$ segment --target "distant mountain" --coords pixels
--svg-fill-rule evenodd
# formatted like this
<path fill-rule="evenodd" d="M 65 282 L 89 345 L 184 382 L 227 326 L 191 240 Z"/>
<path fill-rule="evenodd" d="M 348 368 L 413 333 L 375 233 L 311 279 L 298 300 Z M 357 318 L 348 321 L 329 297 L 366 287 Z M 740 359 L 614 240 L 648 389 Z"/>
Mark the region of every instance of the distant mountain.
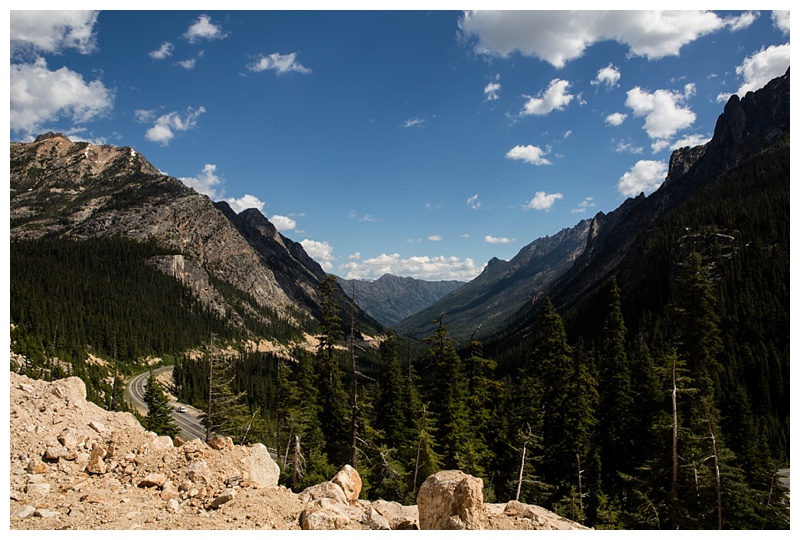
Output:
<path fill-rule="evenodd" d="M 504 327 L 508 318 L 533 300 L 572 265 L 585 248 L 590 230 L 591 220 L 583 220 L 572 228 L 563 230 L 552 236 L 541 238 L 522 248 L 518 254 L 508 262 L 493 258 L 478 277 L 452 292 L 434 304 L 398 323 L 395 327 L 398 333 L 420 338 L 430 335 L 435 328 L 434 320 L 443 314 L 451 337 L 460 340 L 468 339 L 475 330 L 480 329 L 480 335 L 485 336 Z"/>
<path fill-rule="evenodd" d="M 745 217 L 740 217 L 738 222 L 718 217 L 720 206 L 746 208 L 750 202 L 785 179 L 771 176 L 761 179 L 768 164 L 751 165 L 752 160 L 780 160 L 788 149 L 789 129 L 790 77 L 788 69 L 786 74 L 775 79 L 756 92 L 749 92 L 742 98 L 732 96 L 718 119 L 712 139 L 704 145 L 676 150 L 671 156 L 668 175 L 662 186 L 650 196 L 630 199 L 610 214 L 600 213 L 592 220 L 586 246 L 574 263 L 545 291 L 566 319 L 586 322 L 585 314 L 604 301 L 595 298 L 615 274 L 622 290 L 622 301 L 632 313 L 639 314 L 654 303 L 663 304 L 668 277 L 676 264 L 675 254 L 653 248 L 665 227 L 677 228 L 683 241 L 715 243 L 728 242 L 738 243 L 738 228 L 746 226 Z M 539 306 L 536 301 L 516 313 L 500 339 L 505 340 L 516 334 L 524 334 L 531 325 Z M 740 175 L 754 179 L 744 192 L 735 191 L 731 184 L 726 189 L 726 175 Z M 706 224 L 673 223 L 687 218 L 682 217 L 689 207 L 705 208 L 699 212 Z M 748 218 L 752 221 L 765 218 L 752 213 Z"/>
<path fill-rule="evenodd" d="M 731 97 L 717 123 L 712 140 L 701 146 L 676 150 L 671 156 L 668 176 L 660 188 L 648 197 L 642 195 L 626 200 L 619 208 L 607 214 L 600 212 L 592 220 L 585 220 L 551 237 L 536 240 L 524 248 L 509 262 L 493 259 L 481 275 L 429 307 L 397 324 L 398 332 L 423 337 L 430 334 L 434 327 L 431 321 L 443 313 L 452 337 L 463 341 L 479 328 L 478 339 L 506 341 L 511 334 L 526 334 L 544 296 L 549 296 L 561 312 L 568 312 L 586 301 L 587 296 L 607 282 L 611 275 L 620 274 L 628 286 L 623 288 L 623 296 L 641 294 L 637 286 L 660 269 L 644 266 L 644 260 L 657 267 L 658 263 L 644 257 L 647 250 L 645 233 L 659 220 L 699 193 L 708 184 L 747 159 L 784 140 L 789 134 L 789 70 L 785 75 L 774 80 L 757 92 L 750 92 L 742 99 L 735 95 Z"/>
<path fill-rule="evenodd" d="M 450 280 L 438 281 L 431 281 L 421 280 L 409 277 L 399 277 L 387 274 L 374 281 L 356 280 L 348 280 L 337 276 L 337 280 L 346 294 L 352 298 L 355 289 L 355 303 L 384 326 L 391 326 L 429 306 L 444 296 L 462 286 L 464 282 Z"/>
<path fill-rule="evenodd" d="M 41 238 L 72 240 L 96 238 L 123 238 L 137 242 L 154 241 L 168 254 L 148 259 L 147 263 L 182 282 L 209 311 L 245 332 L 254 333 L 253 322 L 270 327 L 278 319 L 300 331 L 320 315 L 320 303 L 317 287 L 326 274 L 305 252 L 302 246 L 282 236 L 258 210 L 250 209 L 237 214 L 224 202 L 215 204 L 174 178 L 162 174 L 139 153 L 130 147 L 98 146 L 83 142 L 72 142 L 62 134 L 46 133 L 31 143 L 10 143 L 11 240 L 23 241 Z M 380 325 L 358 309 L 358 320 L 373 331 Z M 339 290 L 339 308 L 349 313 L 350 300 Z"/>

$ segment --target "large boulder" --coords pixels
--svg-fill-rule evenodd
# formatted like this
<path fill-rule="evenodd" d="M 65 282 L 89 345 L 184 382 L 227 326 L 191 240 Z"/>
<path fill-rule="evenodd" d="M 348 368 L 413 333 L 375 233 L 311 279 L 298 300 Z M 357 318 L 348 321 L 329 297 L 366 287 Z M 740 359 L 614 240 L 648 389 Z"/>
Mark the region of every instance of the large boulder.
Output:
<path fill-rule="evenodd" d="M 346 497 L 349 504 L 352 505 L 358 501 L 362 485 L 362 481 L 359 474 L 356 469 L 349 465 L 345 465 L 334 477 L 331 481 L 341 487 Z"/>
<path fill-rule="evenodd" d="M 273 487 L 278 485 L 280 474 L 280 469 L 277 463 L 273 460 L 265 446 L 260 443 L 256 443 L 249 448 L 250 452 L 247 458 L 247 463 L 249 467 L 250 479 L 265 487 Z"/>
<path fill-rule="evenodd" d="M 445 470 L 428 477 L 422 485 L 417 496 L 417 503 L 419 515 L 419 528 L 423 530 L 456 530 L 465 529 L 476 530 L 482 528 L 481 523 L 484 511 L 483 506 L 483 480 L 456 470 Z"/>
<path fill-rule="evenodd" d="M 330 482 L 324 482 L 319 484 L 308 487 L 299 494 L 300 501 L 303 503 L 307 503 L 319 499 L 330 499 L 343 504 L 349 504 L 346 496 L 340 485 Z"/>
<path fill-rule="evenodd" d="M 300 522 L 302 530 L 339 530 L 347 528 L 351 522 L 349 515 L 347 505 L 330 498 L 320 498 L 311 501 L 307 504 L 300 516 Z"/>

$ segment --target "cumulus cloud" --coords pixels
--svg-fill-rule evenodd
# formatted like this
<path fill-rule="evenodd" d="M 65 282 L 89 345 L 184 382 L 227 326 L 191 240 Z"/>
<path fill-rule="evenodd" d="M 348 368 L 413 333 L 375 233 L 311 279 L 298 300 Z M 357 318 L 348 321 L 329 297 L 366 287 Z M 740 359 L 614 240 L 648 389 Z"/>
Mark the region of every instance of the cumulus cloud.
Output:
<path fill-rule="evenodd" d="M 774 26 L 780 30 L 784 35 L 789 36 L 790 32 L 790 11 L 786 10 L 776 10 L 772 12 L 771 17 Z"/>
<path fill-rule="evenodd" d="M 80 124 L 104 116 L 112 109 L 114 97 L 112 92 L 99 80 L 86 82 L 81 75 L 65 67 L 51 71 L 42 57 L 33 63 L 27 64 L 10 64 L 10 127 L 12 131 L 32 134 L 39 130 L 44 123 L 54 121 L 62 117 L 69 118 L 72 122 Z"/>
<path fill-rule="evenodd" d="M 549 210 L 554 205 L 555 201 L 563 198 L 563 194 L 557 193 L 548 194 L 542 191 L 538 191 L 535 195 L 523 208 L 525 210 Z"/>
<path fill-rule="evenodd" d="M 570 210 L 573 213 L 585 213 L 587 209 L 596 206 L 593 201 L 593 197 L 587 197 L 574 208 Z"/>
<path fill-rule="evenodd" d="M 58 53 L 67 48 L 73 48 L 84 54 L 92 53 L 96 48 L 96 36 L 93 29 L 98 17 L 99 11 L 85 11 L 73 10 L 65 11 L 43 10 L 32 11 L 12 10 L 9 12 L 10 32 L 10 44 L 12 52 Z"/>
<path fill-rule="evenodd" d="M 619 193 L 626 197 L 634 197 L 643 192 L 648 195 L 659 187 L 665 178 L 667 173 L 667 164 L 662 161 L 640 160 L 627 172 L 619 179 L 616 188 Z"/>
<path fill-rule="evenodd" d="M 502 237 L 495 237 L 487 234 L 484 238 L 484 242 L 494 244 L 505 244 L 512 243 L 516 241 L 514 238 Z"/>
<path fill-rule="evenodd" d="M 696 114 L 684 105 L 687 95 L 690 95 L 693 86 L 687 86 L 685 95 L 678 92 L 661 89 L 651 93 L 638 87 L 634 88 L 628 91 L 625 105 L 631 109 L 635 117 L 645 117 L 644 129 L 651 139 L 669 139 L 679 131 L 692 125 L 696 118 Z"/>
<path fill-rule="evenodd" d="M 217 200 L 223 194 L 219 188 L 224 180 L 216 174 L 217 166 L 214 164 L 205 164 L 201 173 L 194 177 L 178 177 L 185 185 L 193 189 L 199 193 L 206 195 L 213 200 Z"/>
<path fill-rule="evenodd" d="M 739 16 L 727 18 L 725 21 L 727 27 L 732 31 L 736 31 L 744 29 L 748 27 L 759 17 L 759 13 L 757 12 L 748 11 Z"/>
<path fill-rule="evenodd" d="M 605 123 L 612 126 L 618 126 L 622 124 L 627 117 L 627 114 L 623 113 L 616 112 L 609 115 L 605 117 Z"/>
<path fill-rule="evenodd" d="M 495 77 L 494 81 L 488 83 L 485 87 L 483 91 L 486 97 L 486 101 L 493 101 L 499 99 L 498 93 L 501 88 L 501 84 L 498 82 L 500 78 L 499 73 Z"/>
<path fill-rule="evenodd" d="M 736 73 L 744 80 L 737 93 L 740 97 L 744 97 L 747 92 L 758 90 L 774 78 L 784 75 L 790 64 L 790 46 L 788 43 L 783 45 L 769 47 L 761 50 L 746 58 L 741 65 L 736 68 Z"/>
<path fill-rule="evenodd" d="M 469 207 L 473 209 L 477 209 L 481 208 L 482 204 L 478 199 L 478 194 L 475 194 L 467 199 L 466 203 Z"/>
<path fill-rule="evenodd" d="M 595 79 L 591 81 L 591 85 L 600 85 L 605 84 L 607 88 L 612 88 L 616 86 L 621 76 L 620 70 L 611 64 L 599 70 Z"/>
<path fill-rule="evenodd" d="M 432 242 L 438 242 L 443 240 L 441 239 L 443 239 L 441 235 L 429 235 L 427 239 Z"/>
<path fill-rule="evenodd" d="M 297 53 L 293 52 L 288 54 L 273 53 L 268 55 L 259 55 L 255 61 L 247 65 L 247 69 L 253 72 L 261 72 L 269 70 L 274 70 L 277 74 L 281 74 L 289 72 L 296 72 L 304 74 L 311 74 L 311 69 L 305 67 L 296 61 Z"/>
<path fill-rule="evenodd" d="M 174 47 L 172 43 L 167 41 L 162 44 L 159 49 L 150 52 L 149 55 L 151 58 L 158 59 L 164 59 L 172 55 Z"/>
<path fill-rule="evenodd" d="M 239 198 L 226 198 L 224 199 L 236 213 L 242 212 L 244 210 L 250 208 L 254 208 L 262 212 L 265 203 L 253 195 L 246 194 Z"/>
<path fill-rule="evenodd" d="M 224 38 L 228 35 L 223 32 L 219 26 L 211 22 L 211 17 L 203 13 L 196 21 L 191 24 L 189 28 L 183 36 L 190 43 L 195 43 L 201 40 L 206 40 L 211 41 Z"/>
<path fill-rule="evenodd" d="M 376 279 L 387 273 L 393 275 L 413 277 L 417 279 L 432 280 L 457 280 L 468 281 L 474 278 L 482 271 L 484 266 L 477 266 L 472 258 L 461 259 L 457 257 L 438 256 L 434 257 L 422 256 L 414 256 L 407 258 L 402 258 L 398 253 L 390 254 L 385 253 L 376 257 L 342 264 L 339 269 L 346 279 Z"/>
<path fill-rule="evenodd" d="M 575 96 L 569 94 L 568 89 L 570 85 L 568 81 L 560 79 L 554 79 L 549 84 L 547 88 L 536 97 L 526 96 L 527 100 L 520 114 L 523 116 L 531 115 L 535 115 L 539 116 L 549 114 L 550 112 L 563 110 Z"/>
<path fill-rule="evenodd" d="M 687 147 L 693 147 L 705 144 L 711 140 L 711 137 L 708 135 L 696 134 L 692 134 L 681 138 L 673 143 L 670 147 L 671 150 L 676 150 L 680 148 Z"/>
<path fill-rule="evenodd" d="M 144 138 L 152 142 L 157 142 L 166 147 L 174 137 L 176 131 L 185 131 L 196 127 L 199 116 L 207 110 L 201 105 L 198 109 L 188 108 L 186 114 L 182 116 L 177 112 L 171 112 L 157 118 L 154 126 L 147 130 Z"/>
<path fill-rule="evenodd" d="M 530 145 L 517 145 L 507 152 L 505 156 L 508 159 L 519 160 L 536 165 L 546 165 L 552 163 L 544 157 L 548 152 L 536 146 Z"/>
<path fill-rule="evenodd" d="M 273 215 L 270 219 L 270 221 L 275 227 L 279 232 L 287 231 L 295 229 L 296 225 L 296 221 L 290 217 L 279 215 Z"/>
<path fill-rule="evenodd" d="M 566 63 L 582 56 L 586 48 L 601 41 L 614 41 L 628 46 L 630 56 L 642 56 L 651 60 L 669 56 L 677 56 L 683 46 L 703 36 L 727 28 L 736 30 L 746 23 L 747 17 L 722 18 L 714 13 L 706 11 L 532 11 L 466 11 L 459 22 L 462 35 L 466 40 L 475 40 L 474 48 L 479 54 L 506 57 L 516 51 L 525 56 L 536 57 L 558 68 L 564 67 Z"/>
<path fill-rule="evenodd" d="M 333 263 L 336 259 L 333 254 L 333 248 L 328 242 L 324 241 L 321 242 L 309 239 L 305 239 L 300 242 L 307 254 L 320 264 L 327 273 L 333 269 Z"/>

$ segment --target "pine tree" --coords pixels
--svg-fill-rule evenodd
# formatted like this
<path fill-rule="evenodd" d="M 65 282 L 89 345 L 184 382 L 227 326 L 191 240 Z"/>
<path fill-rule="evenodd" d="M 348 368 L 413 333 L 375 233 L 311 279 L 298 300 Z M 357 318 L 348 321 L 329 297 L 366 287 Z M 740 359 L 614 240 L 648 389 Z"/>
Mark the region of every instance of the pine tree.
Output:
<path fill-rule="evenodd" d="M 616 279 L 612 277 L 610 293 L 609 310 L 605 322 L 600 360 L 599 386 L 600 408 L 598 431 L 600 438 L 601 458 L 603 470 L 603 485 L 611 493 L 618 493 L 620 484 L 618 472 L 631 473 L 631 459 L 633 444 L 631 432 L 631 420 L 633 415 L 633 397 L 629 364 L 626 349 L 626 329 L 621 310 L 620 293 Z"/>
<path fill-rule="evenodd" d="M 251 423 L 255 417 L 243 402 L 244 392 L 234 393 L 233 386 L 235 375 L 234 365 L 235 357 L 219 355 L 212 347 L 210 355 L 207 359 L 208 367 L 208 393 L 206 397 L 206 409 L 200 416 L 200 421 L 206 429 L 206 441 L 215 435 L 231 437 L 236 444 L 245 444 Z"/>
<path fill-rule="evenodd" d="M 430 345 L 421 360 L 431 366 L 432 381 L 429 394 L 431 398 L 431 410 L 436 420 L 436 429 L 438 436 L 438 451 L 441 455 L 443 466 L 447 468 L 464 470 L 468 468 L 467 456 L 469 447 L 470 429 L 466 406 L 467 384 L 463 371 L 462 363 L 453 341 L 447 334 L 447 329 L 441 316 L 438 320 L 438 327 L 434 334 L 423 341 Z"/>
<path fill-rule="evenodd" d="M 319 421 L 325 437 L 326 452 L 331 463 L 340 465 L 346 463 L 350 454 L 350 445 L 347 420 L 351 417 L 348 408 L 348 397 L 342 381 L 343 374 L 339 364 L 339 354 L 337 348 L 342 339 L 341 322 L 335 297 L 337 286 L 335 276 L 328 276 L 320 283 L 320 291 L 322 310 L 321 332 L 317 349 L 317 359 L 316 366 L 319 407 Z"/>
<path fill-rule="evenodd" d="M 148 408 L 147 414 L 142 421 L 142 426 L 146 429 L 154 432 L 161 436 L 166 435 L 172 437 L 178 436 L 180 430 L 172 418 L 171 409 L 169 405 L 169 400 L 162 386 L 153 375 L 151 371 L 148 381 L 144 396 L 144 400 Z"/>
<path fill-rule="evenodd" d="M 495 459 L 488 442 L 495 413 L 494 403 L 498 396 L 502 395 L 502 382 L 495 380 L 493 376 L 497 363 L 491 359 L 484 358 L 482 344 L 475 340 L 473 335 L 470 345 L 470 355 L 464 362 L 467 385 L 467 408 L 469 412 L 469 419 L 471 436 L 468 441 L 467 468 L 464 472 L 477 476 L 486 476 L 486 468 Z"/>
<path fill-rule="evenodd" d="M 550 300 L 546 297 L 536 319 L 536 325 L 540 332 L 533 351 L 533 357 L 539 373 L 541 393 L 542 427 L 541 435 L 544 454 L 542 465 L 542 478 L 546 482 L 559 488 L 554 494 L 557 501 L 566 490 L 565 485 L 574 477 L 575 445 L 568 432 L 568 413 L 571 397 L 569 393 L 570 382 L 573 374 L 572 348 L 568 345 L 566 335 L 561 317 L 556 313 Z"/>

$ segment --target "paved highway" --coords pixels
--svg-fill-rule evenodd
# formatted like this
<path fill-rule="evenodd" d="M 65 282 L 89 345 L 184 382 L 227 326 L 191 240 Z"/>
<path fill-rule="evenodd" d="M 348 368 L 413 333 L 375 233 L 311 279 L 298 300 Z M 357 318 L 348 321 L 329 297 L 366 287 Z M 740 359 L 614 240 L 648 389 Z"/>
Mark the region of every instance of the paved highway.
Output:
<path fill-rule="evenodd" d="M 197 438 L 205 440 L 206 431 L 198 419 L 200 411 L 188 405 L 176 402 L 170 402 L 172 409 L 172 416 L 176 424 L 181 430 L 180 437 L 186 441 Z M 147 407 L 144 401 L 144 396 L 147 383 L 150 373 L 146 372 L 133 378 L 128 385 L 128 394 L 132 403 L 142 415 L 147 413 Z M 167 371 L 172 371 L 173 366 L 166 366 L 152 371 L 154 375 Z M 179 407 L 184 407 L 186 412 L 177 412 Z"/>

